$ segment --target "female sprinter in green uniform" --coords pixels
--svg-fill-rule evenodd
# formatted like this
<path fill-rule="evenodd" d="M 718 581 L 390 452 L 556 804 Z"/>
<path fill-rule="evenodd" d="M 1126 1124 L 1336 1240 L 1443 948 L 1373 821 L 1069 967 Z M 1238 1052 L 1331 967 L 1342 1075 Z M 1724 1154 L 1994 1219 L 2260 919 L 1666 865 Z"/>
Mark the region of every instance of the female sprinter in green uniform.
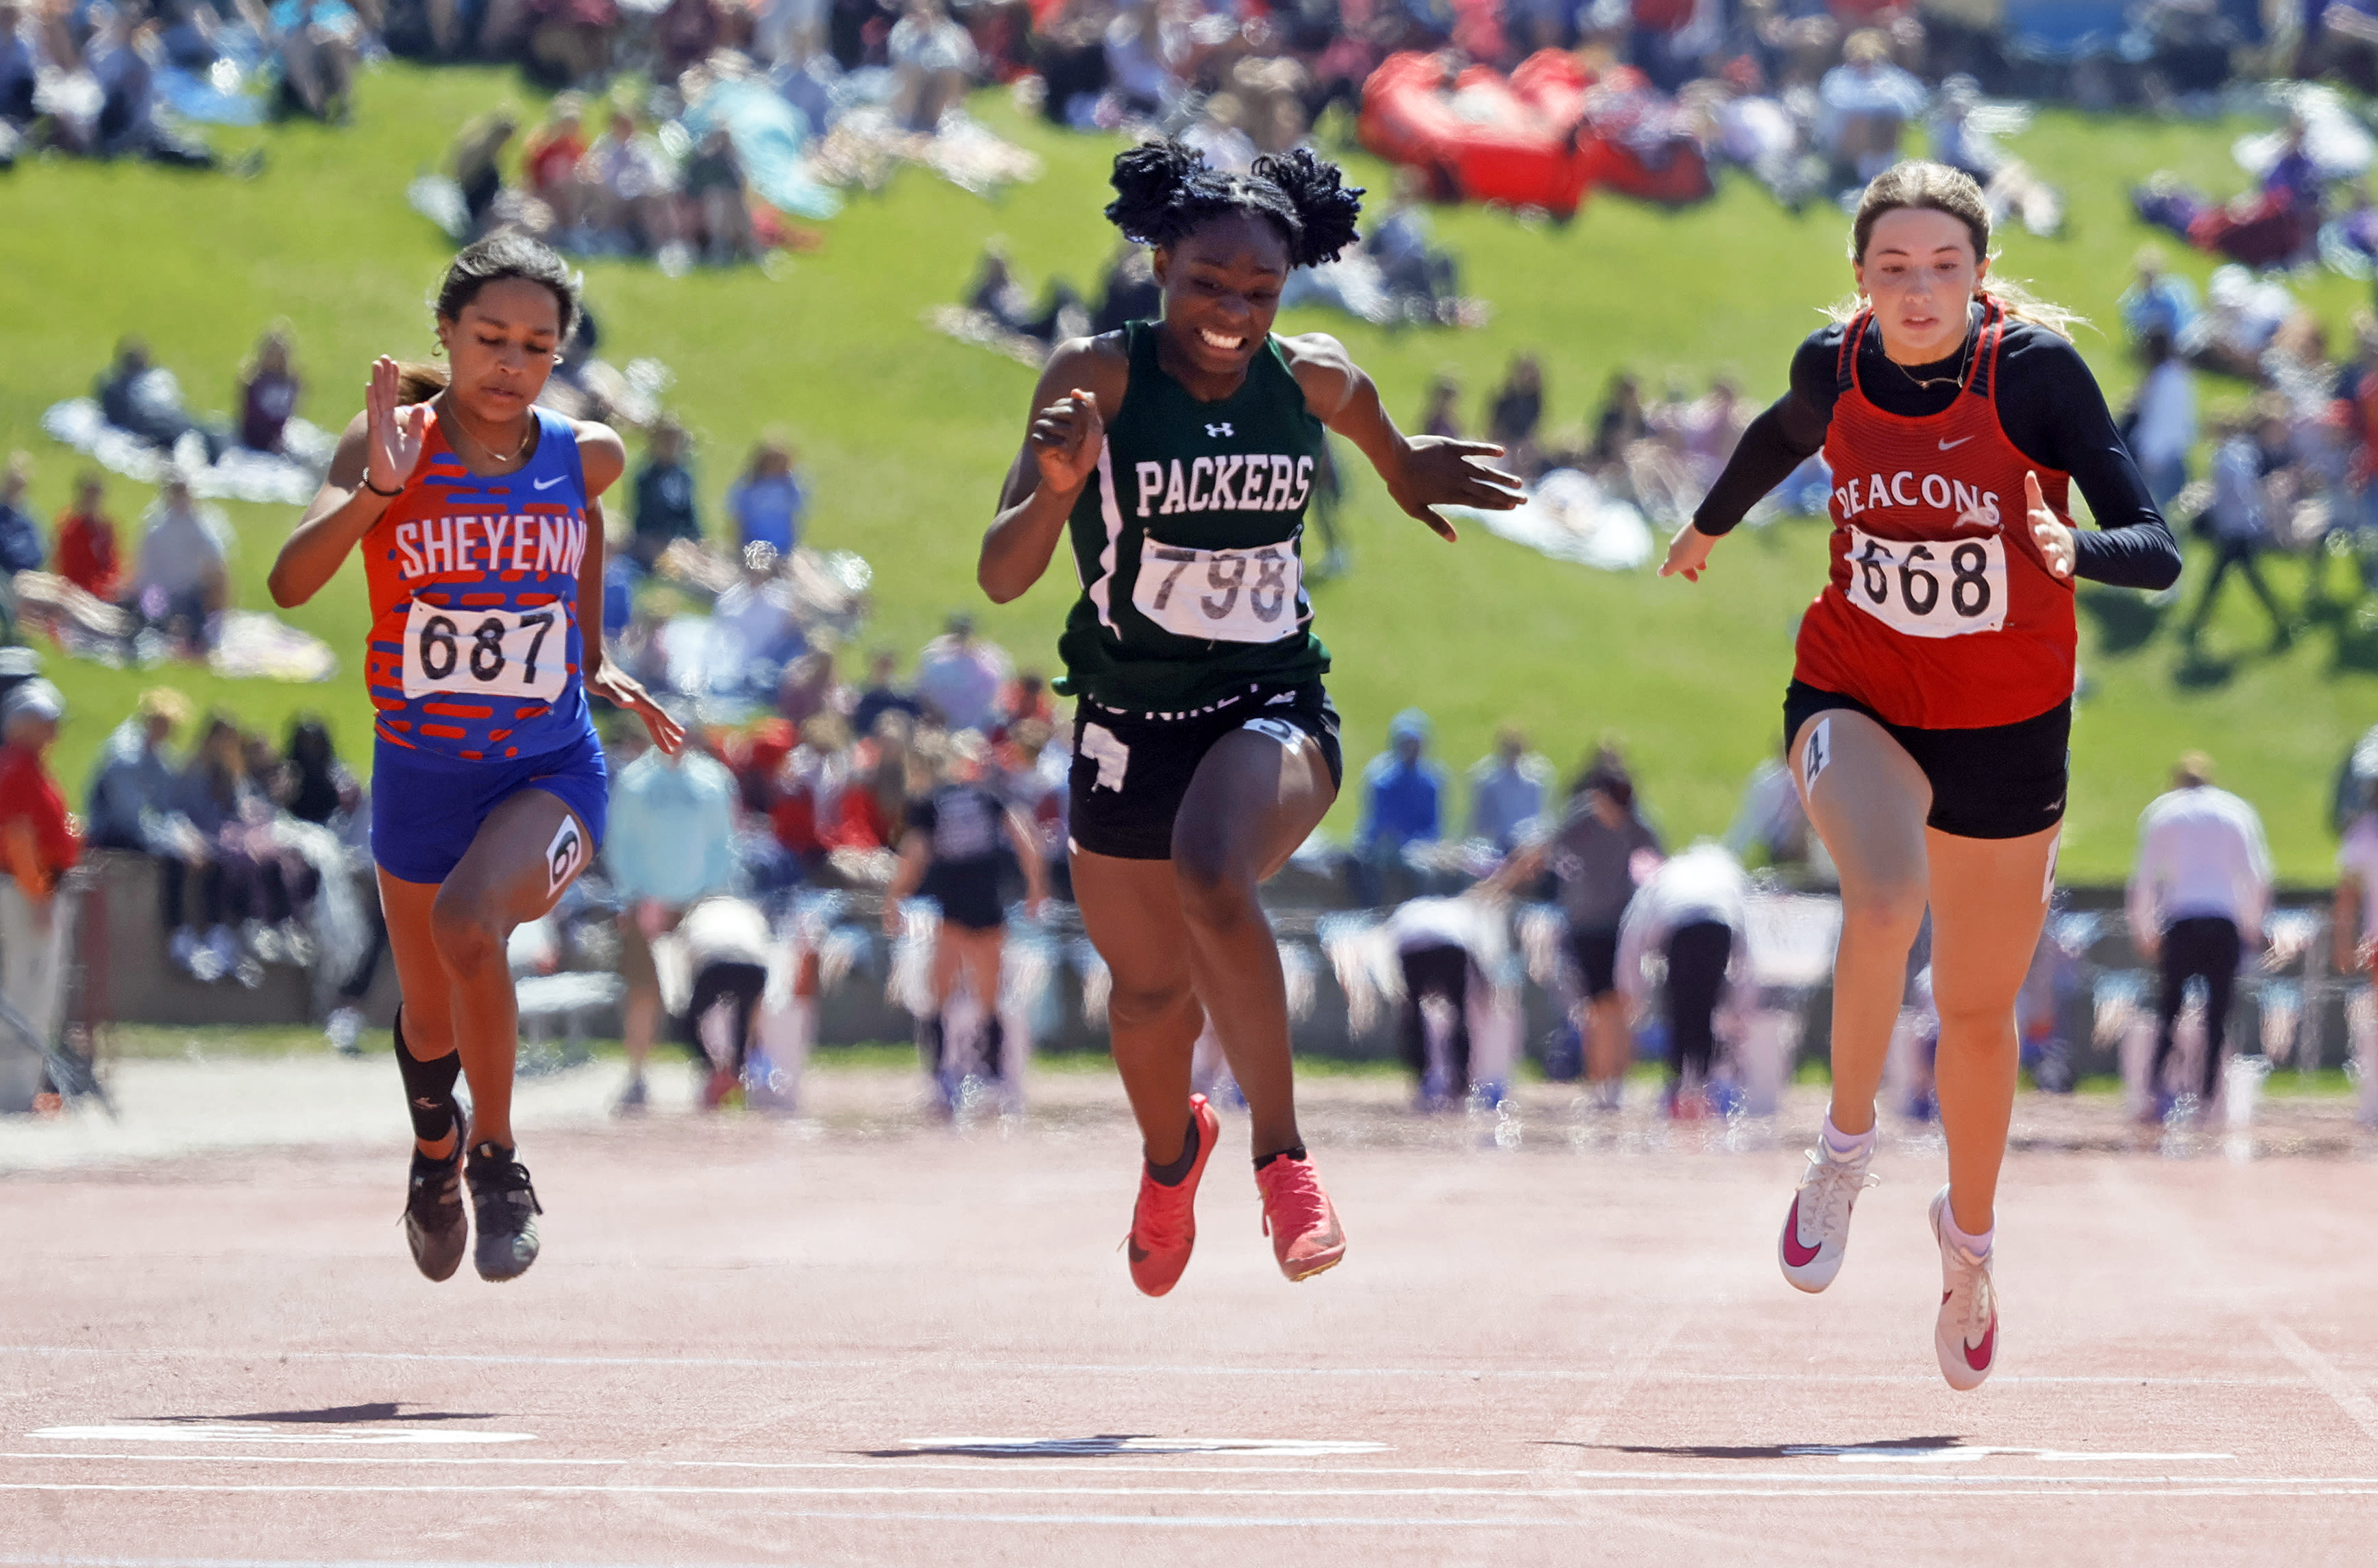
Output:
<path fill-rule="evenodd" d="M 1256 889 L 1319 824 L 1342 780 L 1336 716 L 1320 685 L 1329 656 L 1312 632 L 1298 550 L 1305 505 L 1331 428 L 1363 449 L 1400 507 L 1451 540 L 1436 504 L 1508 509 L 1522 498 L 1516 480 L 1481 461 L 1499 448 L 1399 433 L 1369 379 L 1328 336 L 1273 337 L 1271 328 L 1290 269 L 1331 259 L 1354 238 L 1360 195 L 1307 150 L 1259 161 L 1249 176 L 1219 174 L 1181 144 L 1160 140 L 1118 156 L 1108 217 L 1130 238 L 1152 245 L 1163 317 L 1058 347 L 1035 390 L 1028 431 L 981 549 L 978 579 L 994 602 L 1011 602 L 1037 582 L 1067 535 L 1083 591 L 1060 644 L 1076 709 L 1071 819 L 1073 880 L 1088 934 L 1111 970 L 1111 1047 L 1144 1140 L 1146 1165 L 1127 1247 L 1135 1284 L 1152 1297 L 1173 1287 L 1195 1243 L 1194 1191 L 1219 1131 L 1213 1110 L 1189 1091 L 1193 1042 L 1210 1017 L 1250 1109 L 1256 1181 L 1279 1264 L 1293 1281 L 1339 1262 L 1345 1239 L 1297 1131 L 1283 974 Z"/>

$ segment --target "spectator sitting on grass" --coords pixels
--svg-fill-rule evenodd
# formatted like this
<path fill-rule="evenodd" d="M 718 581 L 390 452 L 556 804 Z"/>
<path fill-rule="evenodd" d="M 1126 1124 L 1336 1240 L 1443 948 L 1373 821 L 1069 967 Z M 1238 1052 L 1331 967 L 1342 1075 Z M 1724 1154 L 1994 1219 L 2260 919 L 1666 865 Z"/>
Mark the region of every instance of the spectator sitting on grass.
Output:
<path fill-rule="evenodd" d="M 282 449 L 286 426 L 294 411 L 303 385 L 293 368 L 289 338 L 284 329 L 276 328 L 260 338 L 255 354 L 244 369 L 240 390 L 241 410 L 240 446 L 258 452 L 280 453 Z"/>
<path fill-rule="evenodd" d="M 126 338 L 118 344 L 114 364 L 98 379 L 96 397 L 106 423 L 169 453 L 186 434 L 198 433 L 205 443 L 210 462 L 222 455 L 222 438 L 198 423 L 183 406 L 181 390 L 172 372 L 151 365 L 147 345 L 139 338 Z"/>
<path fill-rule="evenodd" d="M 54 899 L 58 879 L 79 861 L 80 835 L 44 760 L 64 713 L 63 700 L 53 683 L 38 677 L 18 684 L 0 704 L 0 857 L 7 875 L 0 884 L 0 989 L 45 1047 L 55 1041 L 61 1021 L 64 927 L 55 917 Z"/>
<path fill-rule="evenodd" d="M 75 505 L 58 517 L 55 531 L 54 570 L 61 577 L 102 601 L 114 603 L 119 593 L 121 570 L 115 524 L 103 511 L 104 485 L 98 473 L 87 471 L 77 479 Z"/>
<path fill-rule="evenodd" d="M 0 472 L 0 569 L 9 573 L 41 569 L 44 555 L 38 525 L 23 505 L 31 477 L 31 458 L 22 451 L 13 454 L 6 469 Z"/>
<path fill-rule="evenodd" d="M 165 750 L 175 731 L 189 721 L 192 710 L 186 699 L 173 688 L 158 687 L 141 692 L 132 714 L 120 724 L 102 745 L 87 796 L 89 843 L 94 847 L 128 850 L 161 856 L 180 856 L 188 844 L 172 831 L 179 788 L 178 772 Z"/>
<path fill-rule="evenodd" d="M 614 254 L 651 254 L 673 275 L 682 271 L 690 259 L 679 210 L 675 169 L 657 138 L 641 130 L 633 117 L 621 110 L 613 112 L 606 133 L 589 146 L 580 166 L 581 186 L 588 205 L 583 225 L 593 231 L 594 249 Z"/>
<path fill-rule="evenodd" d="M 142 621 L 172 638 L 181 657 L 203 659 L 211 646 L 217 617 L 229 604 L 226 555 L 227 523 L 211 509 L 201 509 L 193 497 L 187 478 L 176 471 L 167 475 L 157 501 L 144 517 L 144 531 L 134 574 L 133 593 Z"/>
<path fill-rule="evenodd" d="M 925 135 L 933 135 L 944 113 L 960 104 L 979 65 L 979 57 L 968 31 L 951 18 L 939 0 L 905 0 L 904 14 L 889 33 L 885 48 L 894 76 L 894 113 L 904 128 Z"/>
<path fill-rule="evenodd" d="M 662 554 L 676 539 L 701 541 L 695 481 L 687 460 L 688 438 L 680 424 L 665 414 L 652 427 L 644 462 L 633 479 L 632 533 L 627 551 L 647 571 Z"/>
<path fill-rule="evenodd" d="M 1504 385 L 1494 395 L 1487 418 L 1488 439 L 1505 448 L 1505 466 L 1524 478 L 1532 479 L 1543 470 L 1537 436 L 1543 414 L 1543 385 L 1540 364 L 1532 354 L 1522 353 L 1513 356 Z"/>
<path fill-rule="evenodd" d="M 729 489 L 726 505 L 737 526 L 739 548 L 762 543 L 772 546 L 779 556 L 789 556 L 798 545 L 807 503 L 807 491 L 795 470 L 796 455 L 783 436 L 771 433 L 755 447 L 745 472 Z"/>
<path fill-rule="evenodd" d="M 552 99 L 546 119 L 530 132 L 522 148 L 521 171 L 525 191 L 548 209 L 556 234 L 578 248 L 585 248 L 585 235 L 579 232 L 587 220 L 587 205 L 580 168 L 589 150 L 582 127 L 583 99 L 576 92 L 562 92 Z M 497 193 L 486 183 L 498 178 L 490 146 L 487 164 L 475 190 L 472 178 L 456 170 L 475 219 Z M 500 112 L 483 126 L 485 139 L 499 144 L 516 126 L 508 113 Z M 484 204 L 475 199 L 483 189 L 487 201 Z"/>
<path fill-rule="evenodd" d="M 1469 836 L 1491 842 L 1497 855 L 1507 855 L 1541 816 L 1555 773 L 1547 759 L 1529 749 L 1525 734 L 1514 725 L 1506 725 L 1497 734 L 1495 753 L 1480 760 L 1469 772 L 1471 801 Z"/>
<path fill-rule="evenodd" d="M 957 613 L 946 620 L 944 634 L 927 642 L 919 656 L 915 693 L 926 711 L 951 731 L 972 729 L 988 734 L 996 718 L 996 700 L 1011 675 L 1011 664 L 1003 650 L 976 638 L 973 616 Z"/>
<path fill-rule="evenodd" d="M 453 174 L 463 199 L 468 224 L 468 237 L 477 237 L 495 226 L 496 205 L 504 193 L 500 158 L 503 149 L 519 128 L 517 120 L 509 110 L 498 109 L 466 122 L 457 133 L 449 153 Z M 569 228 L 562 210 L 546 200 L 557 231 Z M 564 196 L 571 214 L 575 211 L 573 186 L 557 192 Z M 577 158 L 582 151 L 582 144 L 568 155 L 569 169 L 574 171 Z M 533 166 L 529 174 L 534 190 L 534 174 Z"/>

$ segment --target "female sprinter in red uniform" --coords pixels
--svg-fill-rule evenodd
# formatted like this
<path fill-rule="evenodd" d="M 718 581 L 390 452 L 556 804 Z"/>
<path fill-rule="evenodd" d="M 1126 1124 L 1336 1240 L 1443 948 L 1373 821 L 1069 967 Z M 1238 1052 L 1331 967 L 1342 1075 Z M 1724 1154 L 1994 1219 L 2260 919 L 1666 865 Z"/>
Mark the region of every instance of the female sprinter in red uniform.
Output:
<path fill-rule="evenodd" d="M 375 363 L 363 412 L 347 427 L 323 486 L 279 556 L 269 582 L 279 605 L 301 604 L 326 585 L 353 549 L 362 546 L 373 614 L 365 675 L 378 713 L 372 790 L 374 855 L 388 932 L 403 994 L 394 1042 L 416 1135 L 404 1225 L 416 1265 L 434 1281 L 454 1274 L 468 1239 L 460 1191 L 465 1163 L 477 1224 L 474 1266 L 486 1280 L 517 1278 L 536 1258 L 538 1204 L 509 1123 L 518 1018 L 506 947 L 512 928 L 546 913 L 600 845 L 607 803 L 606 769 L 586 699 L 590 691 L 639 714 L 662 748 L 676 750 L 683 734 L 631 678 L 607 665 L 600 642 L 604 548 L 599 497 L 625 464 L 617 434 L 534 407 L 578 310 L 576 279 L 555 252 L 521 235 L 498 234 L 463 249 L 450 267 L 435 301 L 437 336 L 451 371 Z M 470 1080 L 469 1137 L 453 1090 L 459 1072 Z"/>
<path fill-rule="evenodd" d="M 1363 449 L 1399 507 L 1451 539 L 1435 504 L 1507 509 L 1520 499 L 1517 481 L 1482 462 L 1499 448 L 1399 434 L 1369 379 L 1330 337 L 1271 334 L 1290 269 L 1332 258 L 1353 239 L 1360 195 L 1306 150 L 1258 161 L 1249 176 L 1222 174 L 1178 142 L 1149 142 L 1117 157 L 1109 217 L 1129 237 L 1153 245 L 1162 318 L 1057 347 L 1033 396 L 1029 424 L 981 549 L 978 579 L 994 602 L 1015 600 L 1042 576 L 1061 539 L 1069 539 L 1081 592 L 1060 645 L 1077 705 L 1070 820 L 1073 881 L 1088 934 L 1111 969 L 1112 1049 L 1144 1140 L 1145 1168 L 1127 1246 L 1134 1283 L 1151 1297 L 1170 1291 L 1191 1256 L 1195 1191 L 1219 1129 L 1213 1112 L 1190 1088 L 1192 1047 L 1210 1017 L 1250 1110 L 1256 1182 L 1279 1266 L 1298 1281 L 1338 1263 L 1345 1239 L 1297 1131 L 1283 972 L 1255 890 L 1315 829 L 1335 798 L 1341 773 L 1336 716 L 1320 685 L 1329 656 L 1312 632 L 1299 556 L 1303 514 L 1333 429 Z"/>
<path fill-rule="evenodd" d="M 1844 916 L 1834 975 L 1832 1108 L 1779 1239 L 1783 1272 L 1801 1290 L 1821 1291 L 1836 1275 L 1874 1143 L 1875 1100 L 1912 943 L 1929 903 L 1934 989 L 1940 1020 L 1936 1082 L 1951 1179 L 1930 1209 L 1945 1272 L 1935 1351 L 1952 1388 L 1977 1388 L 1997 1363 L 1998 1316 L 1990 1272 L 1995 1199 L 2016 1081 L 2015 999 L 2048 910 L 2065 796 L 2075 642 L 2072 578 L 2157 590 L 2176 581 L 2181 559 L 2085 365 L 2061 330 L 2072 317 L 1988 277 L 1990 222 L 1980 191 L 1968 176 L 1933 162 L 1901 162 L 1866 188 L 1850 242 L 1859 304 L 1795 354 L 1791 392 L 1755 421 L 1693 522 L 1675 538 L 1662 572 L 1698 580 L 1720 537 L 1808 455 L 1822 448 L 1834 479 L 1831 580 L 1804 617 L 1784 715 L 1793 764 L 1809 815 L 1840 871 Z M 2101 532 L 2078 533 L 2066 508 L 2076 482 Z"/>

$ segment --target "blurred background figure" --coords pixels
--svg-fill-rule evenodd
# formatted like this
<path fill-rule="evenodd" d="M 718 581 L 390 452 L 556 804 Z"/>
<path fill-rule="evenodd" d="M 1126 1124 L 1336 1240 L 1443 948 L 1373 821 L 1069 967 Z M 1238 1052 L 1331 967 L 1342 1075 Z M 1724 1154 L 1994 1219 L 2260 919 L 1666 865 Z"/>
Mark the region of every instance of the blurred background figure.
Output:
<path fill-rule="evenodd" d="M 627 549 L 642 569 L 650 571 L 662 552 L 679 539 L 700 542 L 703 536 L 698 514 L 696 480 L 689 461 L 687 433 L 674 418 L 664 414 L 653 426 L 648 440 L 644 462 L 636 471 L 632 483 L 632 531 Z"/>
<path fill-rule="evenodd" d="M 1633 779 L 1615 754 L 1604 748 L 1579 780 L 1559 823 L 1551 832 L 1508 859 L 1492 881 L 1505 892 L 1521 890 L 1548 866 L 1555 875 L 1567 924 L 1567 940 L 1578 984 L 1578 1026 L 1585 1046 L 1584 1072 L 1589 1100 L 1597 1109 L 1616 1110 L 1621 1103 L 1625 1072 L 1633 1054 L 1626 1000 L 1617 991 L 1617 957 L 1622 922 L 1639 884 L 1657 864 L 1663 848 L 1658 836 L 1638 813 Z"/>
<path fill-rule="evenodd" d="M 15 452 L 0 473 L 0 570 L 9 574 L 40 569 L 45 557 L 40 528 L 25 504 L 32 475 L 32 460 L 28 452 Z"/>
<path fill-rule="evenodd" d="M 278 327 L 263 335 L 241 375 L 239 445 L 253 451 L 279 454 L 282 450 L 286 428 L 302 392 L 302 382 L 294 366 L 290 339 L 286 329 Z"/>
<path fill-rule="evenodd" d="M 798 545 L 808 501 L 806 488 L 796 471 L 797 457 L 790 444 L 779 435 L 770 434 L 755 447 L 743 474 L 730 486 L 725 504 L 736 526 L 738 549 L 758 543 L 770 545 L 779 556 L 789 556 Z"/>
<path fill-rule="evenodd" d="M 18 684 L 0 703 L 0 863 L 5 863 L 6 878 L 0 880 L 0 990 L 42 1050 L 55 1047 L 63 1019 L 65 946 L 68 932 L 56 900 L 59 879 L 81 857 L 81 835 L 48 768 L 46 757 L 65 713 L 64 700 L 53 683 L 38 677 Z"/>
<path fill-rule="evenodd" d="M 648 1105 L 647 1064 L 664 1014 L 662 987 L 652 944 L 676 927 L 697 900 L 733 892 L 736 877 L 736 784 L 727 768 L 691 740 L 676 757 L 650 746 L 619 771 L 612 783 L 603 856 L 619 907 L 620 974 L 626 988 L 621 1026 L 629 1076 L 615 1107 L 622 1116 L 641 1113 Z M 712 1070 L 703 1094 L 711 1106 L 730 1085 L 705 1055 L 698 1058 Z"/>
<path fill-rule="evenodd" d="M 1473 764 L 1468 774 L 1471 808 L 1468 835 L 1490 843 L 1498 856 L 1508 855 L 1520 840 L 1532 831 L 1542 813 L 1555 774 L 1549 760 L 1529 749 L 1526 734 L 1516 726 L 1507 724 L 1498 732 L 1495 752 Z"/>
<path fill-rule="evenodd" d="M 1386 926 L 1402 974 L 1404 994 L 1401 1038 L 1405 1063 L 1413 1075 L 1418 1106 L 1424 1112 L 1463 1106 L 1472 1090 L 1473 1041 L 1471 1018 L 1473 989 L 1484 983 L 1473 948 L 1480 920 L 1496 918 L 1495 906 L 1476 898 L 1422 897 L 1404 902 L 1391 913 Z"/>
<path fill-rule="evenodd" d="M 230 600 L 226 554 L 229 526 L 217 509 L 199 507 L 187 478 L 177 471 L 167 474 L 156 502 L 146 514 L 132 581 L 132 594 L 144 625 L 165 637 L 168 647 L 180 658 L 202 660 L 211 645 L 218 620 Z"/>
<path fill-rule="evenodd" d="M 2148 1080 L 2155 1096 L 2151 1114 L 2159 1123 L 2172 1109 L 2173 1098 L 2164 1088 L 2164 1071 L 2174 1048 L 2175 1028 L 2192 980 L 2204 983 L 2205 1048 L 2198 1106 L 2211 1107 L 2218 1083 L 2235 980 L 2243 952 L 2261 951 L 2272 889 L 2272 868 L 2260 817 L 2242 798 L 2212 785 L 2213 763 L 2203 752 L 2182 756 L 2172 773 L 2172 789 L 2151 803 L 2140 818 L 2139 856 L 2128 889 L 2128 916 L 2133 945 L 2160 969 L 2156 1046 Z"/>
<path fill-rule="evenodd" d="M 104 510 L 104 482 L 95 472 L 87 472 L 77 478 L 74 504 L 58 518 L 55 528 L 54 570 L 60 576 L 102 601 L 115 603 L 121 589 L 121 566 L 116 526 Z"/>
<path fill-rule="evenodd" d="M 1375 906 L 1387 901 L 1390 878 L 1400 880 L 1407 848 L 1435 843 L 1441 837 L 1445 770 L 1425 753 L 1432 729 L 1427 716 L 1418 709 L 1406 709 L 1390 721 L 1388 749 L 1372 758 L 1362 773 L 1362 810 L 1350 867 L 1357 903 Z"/>
<path fill-rule="evenodd" d="M 929 641 L 920 652 L 913 692 L 923 708 L 951 731 L 974 730 L 988 734 L 996 722 L 998 699 L 1013 675 L 1013 665 L 1004 651 L 977 637 L 973 616 L 961 613 L 948 616 L 943 634 Z"/>
<path fill-rule="evenodd" d="M 1655 959 L 1662 975 L 1660 989 L 1672 1046 L 1666 1109 L 1673 1118 L 1692 1119 L 1710 1113 L 1707 1095 L 1715 1047 L 1714 1014 L 1730 976 L 1747 969 L 1748 881 L 1738 860 L 1722 845 L 1704 842 L 1662 863 L 1632 898 L 1623 920 L 1615 967 L 1618 987 L 1634 1013 L 1648 1012 Z"/>

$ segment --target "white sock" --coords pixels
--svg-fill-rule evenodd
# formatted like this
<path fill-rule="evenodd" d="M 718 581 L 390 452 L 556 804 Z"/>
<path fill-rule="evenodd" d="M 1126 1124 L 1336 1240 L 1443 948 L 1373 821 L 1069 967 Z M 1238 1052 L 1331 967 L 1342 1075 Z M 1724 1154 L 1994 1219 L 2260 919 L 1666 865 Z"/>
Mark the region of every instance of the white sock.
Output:
<path fill-rule="evenodd" d="M 1995 1226 L 1976 1236 L 1968 1235 L 1958 1227 L 1953 1216 L 1953 1212 L 1944 1205 L 1942 1215 L 1942 1228 L 1945 1238 L 1969 1258 L 1978 1262 L 1989 1258 L 1994 1239 Z"/>
<path fill-rule="evenodd" d="M 1822 1122 L 1822 1137 L 1827 1152 L 1834 1157 L 1844 1160 L 1854 1158 L 1870 1150 L 1876 1140 L 1876 1129 L 1871 1127 L 1863 1133 L 1852 1134 L 1842 1132 L 1833 1123 L 1828 1111 Z"/>

